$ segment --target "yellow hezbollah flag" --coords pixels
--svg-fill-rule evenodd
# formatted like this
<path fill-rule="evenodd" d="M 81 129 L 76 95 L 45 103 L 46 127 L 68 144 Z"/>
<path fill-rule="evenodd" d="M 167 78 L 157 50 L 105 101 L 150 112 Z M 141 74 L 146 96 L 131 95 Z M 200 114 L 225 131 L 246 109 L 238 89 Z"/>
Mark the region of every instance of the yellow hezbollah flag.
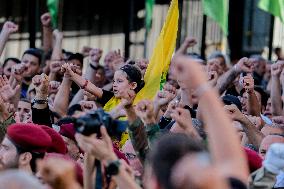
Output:
<path fill-rule="evenodd" d="M 151 58 L 144 77 L 145 85 L 138 93 L 135 98 L 134 104 L 136 104 L 143 99 L 153 99 L 156 94 L 160 89 L 160 84 L 165 81 L 166 74 L 169 68 L 171 58 L 175 48 L 176 40 L 177 36 L 179 15 L 178 4 L 178 0 L 172 0 L 171 4 L 168 11 L 167 16 L 165 21 L 161 32 L 157 41 Z M 109 111 L 119 104 L 120 100 L 119 100 L 114 97 L 104 106 L 104 111 Z"/>

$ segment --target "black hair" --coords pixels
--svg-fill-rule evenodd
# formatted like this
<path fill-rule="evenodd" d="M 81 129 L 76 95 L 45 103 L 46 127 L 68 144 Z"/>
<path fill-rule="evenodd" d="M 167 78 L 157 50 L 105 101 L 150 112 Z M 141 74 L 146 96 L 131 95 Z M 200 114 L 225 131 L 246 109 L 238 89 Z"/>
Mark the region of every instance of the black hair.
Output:
<path fill-rule="evenodd" d="M 81 105 L 77 104 L 75 104 L 71 106 L 68 110 L 67 115 L 70 116 L 75 115 L 73 114 L 77 111 L 83 111 Z"/>
<path fill-rule="evenodd" d="M 162 188 L 167 189 L 172 189 L 174 188 L 170 180 L 171 171 L 175 164 L 183 157 L 188 153 L 201 152 L 204 148 L 201 144 L 184 134 L 178 133 L 169 133 L 162 136 L 157 140 L 152 149 L 147 157 L 147 161 L 150 165 L 158 181 Z"/>
<path fill-rule="evenodd" d="M 119 69 L 123 71 L 127 74 L 127 80 L 130 82 L 135 82 L 137 83 L 137 87 L 133 90 L 137 93 L 143 88 L 145 84 L 144 80 L 142 80 L 142 74 L 140 69 L 136 66 L 130 64 L 126 64 Z"/>
<path fill-rule="evenodd" d="M 5 59 L 3 64 L 2 67 L 4 68 L 6 65 L 8 61 L 12 61 L 16 63 L 16 64 L 20 64 L 22 62 L 17 58 L 11 57 L 6 59 Z"/>
<path fill-rule="evenodd" d="M 14 146 L 15 145 L 17 152 L 18 155 L 20 155 L 27 152 L 31 153 L 32 157 L 31 161 L 30 162 L 31 169 L 33 173 L 36 173 L 37 170 L 36 163 L 38 159 L 43 159 L 45 155 L 45 153 L 29 152 L 31 151 L 26 150 L 19 146 L 14 144 L 13 142 Z"/>
<path fill-rule="evenodd" d="M 73 53 L 75 54 L 71 53 L 73 54 L 69 55 L 67 59 L 68 59 L 68 61 L 74 60 L 78 60 L 81 64 L 82 68 L 83 66 L 83 62 L 84 56 L 80 53 Z"/>
<path fill-rule="evenodd" d="M 25 54 L 29 54 L 34 56 L 38 58 L 38 62 L 40 66 L 41 64 L 43 54 L 41 50 L 36 48 L 31 48 L 27 50 L 23 53 L 23 57 Z"/>

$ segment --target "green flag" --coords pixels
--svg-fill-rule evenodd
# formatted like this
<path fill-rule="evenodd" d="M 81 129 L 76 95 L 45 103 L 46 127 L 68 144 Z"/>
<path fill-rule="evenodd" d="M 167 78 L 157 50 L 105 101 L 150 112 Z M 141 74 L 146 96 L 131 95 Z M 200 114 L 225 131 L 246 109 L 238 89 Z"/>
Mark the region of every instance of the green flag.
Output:
<path fill-rule="evenodd" d="M 145 24 L 146 26 L 146 30 L 149 31 L 151 27 L 152 23 L 152 19 L 153 9 L 155 2 L 155 0 L 146 0 L 145 4 L 146 14 Z"/>
<path fill-rule="evenodd" d="M 58 14 L 59 0 L 47 0 L 47 4 L 48 10 L 51 16 L 52 24 L 54 28 L 57 28 L 58 20 Z"/>
<path fill-rule="evenodd" d="M 261 9 L 265 11 L 270 13 L 276 17 L 280 17 L 279 18 L 283 24 L 284 22 L 284 0 L 260 0 L 258 6 Z"/>
<path fill-rule="evenodd" d="M 228 11 L 229 7 L 228 4 L 228 0 L 202 0 L 204 14 L 211 18 L 219 24 L 225 35 L 228 35 Z"/>

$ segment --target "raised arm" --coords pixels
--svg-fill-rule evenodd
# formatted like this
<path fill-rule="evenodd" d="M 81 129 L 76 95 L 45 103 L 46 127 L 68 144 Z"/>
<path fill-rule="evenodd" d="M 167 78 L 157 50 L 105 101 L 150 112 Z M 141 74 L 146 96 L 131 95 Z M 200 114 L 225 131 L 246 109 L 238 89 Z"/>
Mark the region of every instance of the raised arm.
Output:
<path fill-rule="evenodd" d="M 271 67 L 271 104 L 272 112 L 273 116 L 278 116 L 282 115 L 282 107 L 281 92 L 280 75 L 283 68 L 284 62 L 284 61 L 279 61 L 275 64 L 272 64 Z"/>
<path fill-rule="evenodd" d="M 54 110 L 62 116 L 64 116 L 67 114 L 69 102 L 70 90 L 72 83 L 72 82 L 70 79 L 70 75 L 69 75 L 66 73 L 65 72 L 63 79 L 63 80 L 59 88 L 59 90 L 55 97 L 54 104 L 53 106 Z"/>
<path fill-rule="evenodd" d="M 62 59 L 62 47 L 63 33 L 56 29 L 56 30 L 53 31 L 53 35 L 55 40 L 52 53 L 51 60 L 52 61 L 50 67 L 51 65 L 50 70 L 49 78 L 52 82 L 52 80 L 56 80 L 57 73 L 60 69 L 59 61 Z M 54 62 L 55 61 L 57 62 Z"/>
<path fill-rule="evenodd" d="M 90 62 L 86 71 L 85 76 L 84 74 L 85 79 L 89 80 L 89 82 L 94 83 L 95 81 L 95 77 L 94 77 L 96 73 L 96 69 L 95 69 L 99 64 L 99 62 L 101 58 L 103 51 L 101 49 L 95 48 L 97 49 L 91 49 L 88 54 L 89 54 L 89 60 Z M 79 101 L 83 99 L 83 91 L 85 90 L 79 90 L 75 96 L 73 98 L 70 104 L 71 107 L 73 105 L 79 103 Z"/>
<path fill-rule="evenodd" d="M 174 58 L 174 64 L 178 71 L 178 79 L 185 81 L 192 81 L 187 83 L 189 89 L 195 90 L 196 95 L 199 99 L 199 109 L 202 116 L 204 122 L 207 127 L 206 129 L 208 134 L 209 146 L 210 151 L 212 155 L 213 163 L 220 169 L 223 176 L 227 178 L 232 177 L 239 179 L 245 183 L 246 183 L 248 176 L 248 169 L 246 165 L 246 160 L 239 141 L 237 135 L 234 130 L 231 123 L 224 110 L 223 105 L 219 99 L 217 92 L 211 89 L 206 82 L 206 76 L 204 72 L 197 62 L 192 59 L 183 56 L 179 56 Z"/>
<path fill-rule="evenodd" d="M 50 13 L 44 13 L 41 17 L 41 21 L 43 29 L 43 49 L 45 53 L 48 53 L 52 48 L 52 31 L 51 18 Z"/>
<path fill-rule="evenodd" d="M 92 83 L 85 79 L 81 76 L 77 74 L 72 70 L 71 65 L 70 65 L 66 63 L 62 67 L 63 71 L 68 73 L 73 81 L 80 87 L 92 94 L 96 96 L 97 98 L 101 98 L 103 94 L 103 90 Z"/>
<path fill-rule="evenodd" d="M 261 142 L 264 137 L 264 136 L 255 126 L 245 115 L 241 113 L 239 109 L 234 105 L 227 105 L 226 104 L 225 109 L 234 121 L 237 121 L 241 123 L 247 136 L 248 140 L 248 142 L 252 144 L 257 148 L 259 148 Z"/>
<path fill-rule="evenodd" d="M 247 109 L 249 115 L 258 116 L 260 116 L 261 112 L 261 105 L 255 93 L 254 88 L 254 80 L 252 76 L 252 75 L 249 74 L 243 78 L 243 87 L 245 90 L 247 94 L 247 100 L 248 104 Z"/>
<path fill-rule="evenodd" d="M 12 22 L 8 21 L 7 20 L 4 24 L 0 34 L 0 56 L 1 56 L 5 47 L 6 43 L 8 40 L 10 35 L 13 33 L 18 31 L 18 25 L 17 25 Z"/>

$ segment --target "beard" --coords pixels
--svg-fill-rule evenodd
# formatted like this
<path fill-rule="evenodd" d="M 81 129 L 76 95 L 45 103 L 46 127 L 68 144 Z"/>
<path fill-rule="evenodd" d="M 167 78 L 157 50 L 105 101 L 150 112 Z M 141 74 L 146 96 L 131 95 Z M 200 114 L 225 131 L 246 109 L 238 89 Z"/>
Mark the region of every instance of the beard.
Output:
<path fill-rule="evenodd" d="M 4 163 L 1 159 L 0 162 L 0 171 L 11 169 L 15 169 L 19 168 L 19 162 L 18 164 L 19 160 L 19 156 L 15 157 L 14 159 L 10 159 L 6 162 Z"/>

